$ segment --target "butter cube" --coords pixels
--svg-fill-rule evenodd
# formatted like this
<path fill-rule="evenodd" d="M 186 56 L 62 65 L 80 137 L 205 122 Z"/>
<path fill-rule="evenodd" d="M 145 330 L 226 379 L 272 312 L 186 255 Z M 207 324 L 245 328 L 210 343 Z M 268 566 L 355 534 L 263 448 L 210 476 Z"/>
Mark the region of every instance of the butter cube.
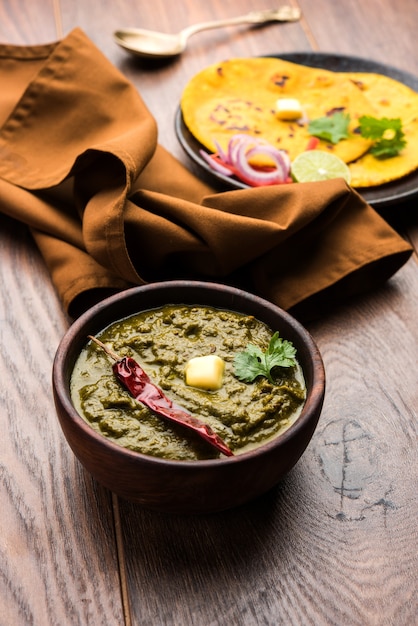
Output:
<path fill-rule="evenodd" d="M 276 116 L 280 119 L 289 121 L 296 120 L 302 117 L 303 111 L 299 101 L 297 99 L 287 98 L 282 98 L 277 100 L 276 105 Z"/>
<path fill-rule="evenodd" d="M 185 370 L 186 384 L 192 386 L 208 390 L 217 390 L 221 388 L 223 383 L 223 376 L 225 368 L 225 363 L 218 355 L 206 355 L 208 356 L 195 357 L 189 360 Z"/>

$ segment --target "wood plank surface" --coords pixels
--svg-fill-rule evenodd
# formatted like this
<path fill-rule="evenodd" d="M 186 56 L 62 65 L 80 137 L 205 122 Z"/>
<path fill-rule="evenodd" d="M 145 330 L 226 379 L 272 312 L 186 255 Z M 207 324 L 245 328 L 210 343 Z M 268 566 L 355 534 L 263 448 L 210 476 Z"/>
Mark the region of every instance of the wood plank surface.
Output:
<path fill-rule="evenodd" d="M 341 0 L 337 2 L 326 0 L 300 0 L 299 5 L 303 13 L 308 35 L 314 49 L 323 52 L 336 52 L 368 59 L 391 65 L 416 75 L 418 71 L 418 58 L 416 52 L 416 39 L 414 28 L 417 19 L 418 7 L 415 0 L 401 0 L 397 2 L 389 3 L 383 0 L 369 0 L 365 3 L 358 0 Z"/>
<path fill-rule="evenodd" d="M 69 450 L 56 419 L 51 386 L 51 367 L 56 348 L 69 323 L 52 286 L 48 273 L 28 231 L 24 226 L 0 214 L 0 427 L 2 435 L 0 445 L 0 622 L 1 626 L 51 625 L 124 624 L 124 617 L 111 494 L 96 484 L 86 473 Z M 0 39 L 1 43 L 34 44 L 55 41 L 59 35 L 53 1 L 4 2 L 0 6 Z"/>
<path fill-rule="evenodd" d="M 45 0 L 41 2 L 38 0 L 34 2 L 30 0 L 4 0 L 0 5 L 0 39 L 1 43 L 7 43 L 19 45 L 28 45 L 42 43 L 56 40 L 60 35 L 57 28 L 57 4 L 56 0 Z"/>
<path fill-rule="evenodd" d="M 215 626 L 416 626 L 418 613 L 417 448 L 418 263 L 416 255 L 381 289 L 357 299 L 308 326 L 323 354 L 327 375 L 327 396 L 318 428 L 304 456 L 278 487 L 255 502 L 235 510 L 211 516 L 185 517 L 156 514 L 114 497 L 84 472 L 67 446 L 55 416 L 50 383 L 52 360 L 59 341 L 69 324 L 42 261 L 26 228 L 0 214 L 0 426 L 2 434 L 0 445 L 0 625 Z M 114 64 L 133 82 L 158 122 L 160 142 L 193 170 L 174 133 L 174 117 L 182 90 L 188 79 L 206 65 L 230 57 L 313 50 L 355 55 L 383 62 L 418 75 L 416 48 L 418 13 L 416 1 L 300 0 L 303 18 L 298 24 L 278 24 L 256 29 L 245 27 L 200 33 L 191 39 L 186 54 L 170 62 L 147 63 L 127 55 L 112 41 L 112 32 L 123 25 L 175 32 L 191 23 L 232 16 L 273 6 L 269 0 L 194 1 L 72 0 L 5 0 L 0 6 L 0 39 L 2 43 L 31 44 L 53 41 L 79 25 Z M 417 200 L 386 211 L 385 217 L 418 248 Z"/>
<path fill-rule="evenodd" d="M 86 474 L 69 450 L 56 419 L 51 390 L 51 365 L 58 343 L 68 324 L 50 282 L 49 277 L 29 234 L 24 227 L 0 215 L 1 254 L 0 273 L 0 362 L 1 378 L 0 419 L 2 436 L 0 446 L 1 481 L 0 488 L 1 527 L 0 546 L 0 567 L 2 582 L 0 586 L 0 624 L 6 626 L 61 624 L 100 624 L 106 614 L 110 623 L 121 624 L 123 618 L 111 496 Z"/>

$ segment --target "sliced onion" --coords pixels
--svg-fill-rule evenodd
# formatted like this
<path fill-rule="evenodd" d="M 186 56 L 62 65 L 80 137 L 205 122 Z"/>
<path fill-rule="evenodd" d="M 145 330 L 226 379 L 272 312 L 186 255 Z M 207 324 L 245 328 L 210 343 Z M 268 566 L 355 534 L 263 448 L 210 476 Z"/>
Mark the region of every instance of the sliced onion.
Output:
<path fill-rule="evenodd" d="M 211 155 L 200 149 L 200 153 L 202 157 L 209 165 L 213 170 L 220 174 L 227 176 L 231 176 L 235 173 L 226 165 L 222 164 L 219 159 L 215 158 L 217 154 Z"/>
<path fill-rule="evenodd" d="M 261 186 L 291 182 L 290 173 L 291 162 L 287 153 L 283 150 L 277 149 L 266 141 L 243 134 L 238 134 L 231 137 L 228 143 L 227 150 L 223 150 L 217 141 L 214 142 L 217 152 L 211 155 L 201 150 L 201 155 L 214 171 L 227 176 L 234 175 L 250 186 Z M 268 157 L 272 164 L 267 167 L 255 167 L 249 162 L 256 155 Z"/>
<path fill-rule="evenodd" d="M 274 184 L 286 182 L 289 177 L 291 162 L 286 152 L 277 150 L 274 147 L 264 146 L 262 147 L 254 147 L 246 151 L 242 149 L 238 154 L 238 161 L 236 166 L 248 179 L 252 179 L 255 183 Z M 252 167 L 249 160 L 256 155 L 267 155 L 275 164 L 275 169 L 268 170 L 259 170 Z"/>
<path fill-rule="evenodd" d="M 239 149 L 243 146 L 253 146 L 255 142 L 259 143 L 263 140 L 254 140 L 251 136 L 243 134 L 238 134 L 231 137 L 228 144 L 228 161 L 231 165 L 235 165 L 237 161 L 237 153 Z"/>
<path fill-rule="evenodd" d="M 225 162 L 228 162 L 228 154 L 225 152 L 224 151 L 221 146 L 217 140 L 214 140 L 214 144 L 216 148 L 217 152 L 216 152 L 220 159 Z"/>

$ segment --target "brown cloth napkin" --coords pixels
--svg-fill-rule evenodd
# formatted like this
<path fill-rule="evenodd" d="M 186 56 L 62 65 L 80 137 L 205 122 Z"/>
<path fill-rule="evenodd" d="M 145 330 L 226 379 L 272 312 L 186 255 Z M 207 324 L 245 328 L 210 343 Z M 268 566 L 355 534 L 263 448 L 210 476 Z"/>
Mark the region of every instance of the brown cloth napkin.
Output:
<path fill-rule="evenodd" d="M 0 45 L 0 210 L 28 225 L 45 260 L 65 309 L 73 317 L 107 294 L 146 282 L 177 278 L 192 278 L 230 283 L 246 288 L 303 317 L 313 315 L 330 303 L 370 289 L 388 279 L 410 256 L 411 248 L 361 197 L 341 180 L 222 192 L 218 193 L 189 172 L 157 143 L 157 125 L 133 85 L 109 62 L 80 29 L 76 29 L 58 43 L 35 46 Z"/>

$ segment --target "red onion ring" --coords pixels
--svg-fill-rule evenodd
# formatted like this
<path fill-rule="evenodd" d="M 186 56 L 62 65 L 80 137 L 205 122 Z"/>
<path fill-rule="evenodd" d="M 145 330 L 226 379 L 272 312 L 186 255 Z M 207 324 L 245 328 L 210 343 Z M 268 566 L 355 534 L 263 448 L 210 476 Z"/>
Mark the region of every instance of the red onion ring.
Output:
<path fill-rule="evenodd" d="M 218 160 L 214 158 L 217 155 L 211 155 L 200 149 L 200 153 L 202 157 L 209 165 L 213 170 L 220 174 L 227 176 L 232 176 L 234 173 L 230 167 L 222 165 Z"/>
<path fill-rule="evenodd" d="M 291 182 L 290 172 L 291 164 L 288 154 L 283 150 L 277 149 L 266 141 L 243 134 L 237 134 L 230 138 L 226 151 L 220 146 L 219 142 L 214 141 L 217 153 L 209 154 L 200 149 L 200 154 L 214 171 L 226 176 L 235 176 L 250 186 L 261 186 Z M 267 156 L 272 163 L 272 167 L 258 168 L 253 166 L 250 161 L 255 155 Z"/>

